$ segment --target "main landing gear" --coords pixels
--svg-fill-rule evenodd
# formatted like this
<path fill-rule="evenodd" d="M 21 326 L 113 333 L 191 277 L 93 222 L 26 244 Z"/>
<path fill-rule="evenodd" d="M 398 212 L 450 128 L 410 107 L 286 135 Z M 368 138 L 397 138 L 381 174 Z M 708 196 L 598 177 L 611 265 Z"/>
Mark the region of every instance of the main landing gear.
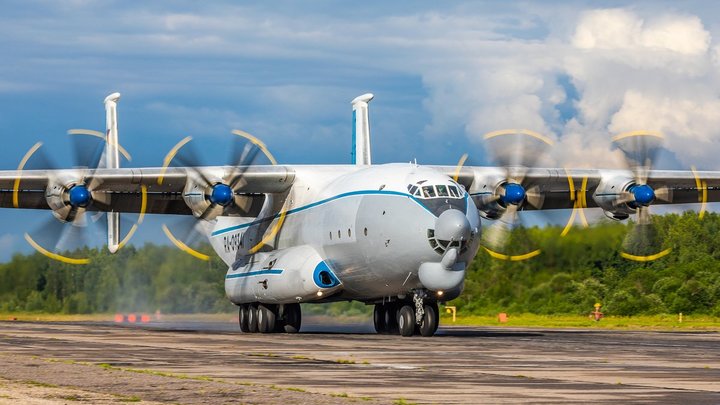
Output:
<path fill-rule="evenodd" d="M 433 336 L 437 330 L 439 323 L 439 313 L 437 301 L 425 300 L 425 294 L 420 293 L 413 295 L 413 303 L 402 301 L 376 304 L 374 309 L 373 318 L 375 329 L 380 334 L 398 334 L 405 336 L 420 335 L 426 337 Z"/>
<path fill-rule="evenodd" d="M 301 324 L 301 309 L 299 304 L 271 304 L 251 303 L 239 305 L 239 323 L 241 331 L 247 333 L 295 333 L 299 332 Z"/>

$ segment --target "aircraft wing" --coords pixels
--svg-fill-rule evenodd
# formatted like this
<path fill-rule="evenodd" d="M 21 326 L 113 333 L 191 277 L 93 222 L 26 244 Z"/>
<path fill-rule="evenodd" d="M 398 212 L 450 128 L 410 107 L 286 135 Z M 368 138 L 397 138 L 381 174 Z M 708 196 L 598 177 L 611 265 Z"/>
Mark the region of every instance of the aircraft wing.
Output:
<path fill-rule="evenodd" d="M 183 200 L 182 194 L 189 177 L 194 176 L 200 168 L 203 174 L 216 178 L 226 178 L 237 184 L 236 193 L 251 197 L 262 196 L 266 193 L 282 193 L 292 185 L 295 176 L 293 170 L 284 166 L 250 166 L 239 169 L 225 166 L 196 168 L 175 167 L 167 168 L 130 168 L 83 170 L 79 169 L 49 170 L 0 171 L 0 207 L 7 208 L 50 209 L 46 197 L 48 184 L 53 183 L 66 185 L 83 179 L 87 182 L 95 184 L 93 188 L 93 197 L 102 195 L 111 211 L 135 213 L 140 212 L 143 198 L 145 200 L 145 213 L 191 215 L 193 214 Z"/>
<path fill-rule="evenodd" d="M 599 194 L 618 195 L 624 186 L 633 181 L 633 175 L 627 170 L 595 169 L 531 168 L 523 171 L 522 180 L 524 187 L 529 190 L 535 188 L 544 198 L 541 209 L 572 209 L 579 194 L 584 195 L 584 207 L 590 208 L 599 206 L 593 195 Z M 654 189 L 669 193 L 669 198 L 658 199 L 652 204 L 684 204 L 720 201 L 720 171 L 686 171 L 652 170 L 647 173 L 647 184 Z M 505 169 L 497 167 L 462 167 L 444 166 L 435 168 L 458 181 L 473 197 L 493 193 L 506 177 Z M 536 209 L 527 204 L 523 209 Z M 604 187 L 600 191 L 597 187 Z"/>

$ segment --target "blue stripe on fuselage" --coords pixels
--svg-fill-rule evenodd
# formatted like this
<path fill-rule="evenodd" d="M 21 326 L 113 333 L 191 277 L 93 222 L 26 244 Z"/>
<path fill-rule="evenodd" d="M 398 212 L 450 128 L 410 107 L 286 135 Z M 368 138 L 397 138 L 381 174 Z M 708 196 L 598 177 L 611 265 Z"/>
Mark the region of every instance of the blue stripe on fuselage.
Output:
<path fill-rule="evenodd" d="M 278 269 L 269 269 L 265 270 L 253 271 L 244 273 L 230 274 L 226 276 L 226 279 L 237 278 L 247 277 L 252 276 L 270 274 L 282 274 L 284 270 Z"/>
<path fill-rule="evenodd" d="M 387 195 L 407 197 L 411 199 L 425 210 L 434 215 L 431 211 L 426 208 L 418 199 L 411 195 L 406 193 L 396 191 L 384 190 L 361 190 L 344 193 L 325 199 L 300 207 L 292 209 L 287 211 L 286 215 L 290 215 L 299 212 L 325 204 L 342 198 L 360 195 Z M 261 223 L 268 220 L 272 220 L 279 217 L 279 213 L 273 216 L 254 221 L 249 223 L 237 225 L 212 232 L 210 236 L 217 236 L 222 234 L 249 227 L 253 225 Z M 464 197 L 467 198 L 467 192 Z"/>

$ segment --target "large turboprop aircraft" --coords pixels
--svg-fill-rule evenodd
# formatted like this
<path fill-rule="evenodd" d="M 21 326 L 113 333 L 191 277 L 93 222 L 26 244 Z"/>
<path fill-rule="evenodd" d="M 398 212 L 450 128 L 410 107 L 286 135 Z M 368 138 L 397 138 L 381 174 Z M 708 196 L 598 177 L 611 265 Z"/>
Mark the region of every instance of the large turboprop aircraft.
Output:
<path fill-rule="evenodd" d="M 44 255 L 70 264 L 86 264 L 90 259 L 70 256 L 70 247 L 90 224 L 100 222 L 107 228 L 107 245 L 112 254 L 126 244 L 146 214 L 173 214 L 182 219 L 162 226 L 173 244 L 200 260 L 210 259 L 199 243 L 201 235 L 229 267 L 225 279 L 226 296 L 239 307 L 240 329 L 245 332 L 298 332 L 301 324 L 300 304 L 355 300 L 374 305 L 374 324 L 378 333 L 431 336 L 438 328 L 438 303 L 454 299 L 462 292 L 466 269 L 480 248 L 498 260 L 529 260 L 541 251 L 513 252 L 511 231 L 521 221 L 520 210 L 568 209 L 571 215 L 562 236 L 568 233 L 577 217 L 586 225 L 583 209 L 596 207 L 618 221 L 637 215 L 621 254 L 627 259 L 645 261 L 657 259 L 671 252 L 653 229 L 649 208 L 656 204 L 699 203 L 701 217 L 708 201 L 719 201 L 720 172 L 651 170 L 663 135 L 639 130 L 618 135 L 612 140 L 627 158 L 627 170 L 540 168 L 534 166 L 552 144 L 552 140 L 531 130 L 504 130 L 486 134 L 487 149 L 499 164 L 495 167 L 466 167 L 464 156 L 458 165 L 429 167 L 411 163 L 371 165 L 368 104 L 374 96 L 366 94 L 353 99 L 352 165 L 278 165 L 263 143 L 248 133 L 233 130 L 230 162 L 224 166 L 201 165 L 189 137 L 179 142 L 156 168 L 120 168 L 120 157 L 130 155 L 118 144 L 117 105 L 120 95 L 116 92 L 105 99 L 107 131 L 69 130 L 76 143 L 76 168 L 58 170 L 43 156 L 40 142 L 31 148 L 15 171 L 0 171 L 0 207 L 52 210 L 52 216 L 40 232 L 25 235 L 27 241 Z M 134 223 L 121 228 L 121 213 L 134 215 Z M 481 217 L 493 221 L 481 234 Z"/>

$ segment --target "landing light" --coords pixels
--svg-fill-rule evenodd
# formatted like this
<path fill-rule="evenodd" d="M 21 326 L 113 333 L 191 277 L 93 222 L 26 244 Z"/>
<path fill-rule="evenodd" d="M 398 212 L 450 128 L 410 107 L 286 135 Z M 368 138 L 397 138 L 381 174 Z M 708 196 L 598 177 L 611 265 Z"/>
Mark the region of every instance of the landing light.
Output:
<path fill-rule="evenodd" d="M 318 291 L 317 294 L 318 297 L 320 297 L 324 294 L 323 293 L 322 291 Z"/>
<path fill-rule="evenodd" d="M 437 295 L 440 296 L 441 296 L 445 293 L 442 291 L 437 291 Z"/>

